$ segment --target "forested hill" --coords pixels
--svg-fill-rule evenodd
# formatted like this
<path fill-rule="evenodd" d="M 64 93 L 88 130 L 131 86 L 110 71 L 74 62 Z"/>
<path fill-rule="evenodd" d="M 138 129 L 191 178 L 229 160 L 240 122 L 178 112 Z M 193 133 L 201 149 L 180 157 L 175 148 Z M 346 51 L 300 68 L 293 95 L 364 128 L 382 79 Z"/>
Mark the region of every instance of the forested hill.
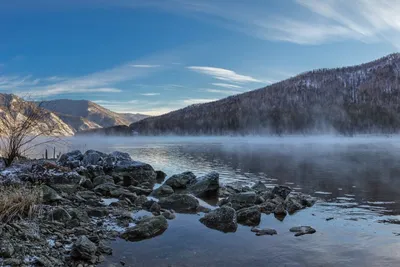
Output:
<path fill-rule="evenodd" d="M 396 132 L 400 130 L 400 54 L 392 54 L 383 58 L 362 65 L 332 69 L 320 69 L 304 73 L 297 76 L 263 88 L 209 103 L 194 105 L 160 116 L 145 119 L 130 125 L 131 131 L 136 131 L 140 134 L 237 134 L 260 133 L 272 134 L 309 133 L 318 131 L 329 132 L 335 131 L 344 134 L 378 132 Z"/>

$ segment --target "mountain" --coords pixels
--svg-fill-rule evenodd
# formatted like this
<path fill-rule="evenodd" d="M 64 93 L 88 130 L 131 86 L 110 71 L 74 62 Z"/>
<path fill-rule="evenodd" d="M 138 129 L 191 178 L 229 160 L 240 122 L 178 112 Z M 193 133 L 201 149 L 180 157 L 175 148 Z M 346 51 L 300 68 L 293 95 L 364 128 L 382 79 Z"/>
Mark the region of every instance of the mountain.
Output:
<path fill-rule="evenodd" d="M 331 69 L 322 69 L 310 71 L 260 89 L 233 96 L 214 102 L 194 105 L 163 115 L 145 119 L 130 125 L 130 132 L 136 131 L 140 134 L 245 134 L 253 133 L 268 134 L 284 134 L 326 132 L 336 132 L 345 134 L 380 132 L 391 133 L 400 131 L 400 54 L 392 54 L 380 59 L 361 65 Z"/>
<path fill-rule="evenodd" d="M 128 125 L 141 119 L 149 117 L 141 114 L 120 114 L 109 110 L 93 102 L 86 100 L 79 100 L 59 99 L 57 100 L 53 100 L 41 102 L 41 106 L 55 113 L 65 122 L 73 128 L 75 132 L 92 129 L 95 129 L 120 125 Z"/>
<path fill-rule="evenodd" d="M 26 101 L 19 97 L 15 95 L 11 94 L 0 94 L 0 115 L 9 118 L 12 116 L 21 122 L 28 116 L 33 113 L 29 112 L 33 109 L 39 111 L 34 114 L 41 114 L 37 125 L 36 126 L 46 130 L 51 129 L 52 135 L 69 136 L 74 134 L 73 129 L 56 115 L 55 114 L 44 109 L 31 102 Z M 35 131 L 30 134 L 38 134 L 43 133 L 42 131 Z M 12 119 L 9 119 L 9 123 L 13 121 Z M 5 108 L 9 106 L 12 108 Z"/>

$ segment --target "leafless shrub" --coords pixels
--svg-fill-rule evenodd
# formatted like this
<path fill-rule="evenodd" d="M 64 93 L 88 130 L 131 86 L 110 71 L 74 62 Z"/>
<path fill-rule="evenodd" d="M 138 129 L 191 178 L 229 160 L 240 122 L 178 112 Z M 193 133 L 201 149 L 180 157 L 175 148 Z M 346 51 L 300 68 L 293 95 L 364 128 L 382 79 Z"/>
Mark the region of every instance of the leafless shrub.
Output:
<path fill-rule="evenodd" d="M 30 151 L 37 147 L 42 145 L 61 141 L 59 136 L 63 135 L 63 124 L 61 120 L 48 110 L 41 107 L 43 103 L 36 103 L 31 101 L 27 101 L 14 95 L 7 95 L 5 94 L 0 96 L 0 149 L 6 166 L 10 166 L 15 159 L 24 157 Z"/>

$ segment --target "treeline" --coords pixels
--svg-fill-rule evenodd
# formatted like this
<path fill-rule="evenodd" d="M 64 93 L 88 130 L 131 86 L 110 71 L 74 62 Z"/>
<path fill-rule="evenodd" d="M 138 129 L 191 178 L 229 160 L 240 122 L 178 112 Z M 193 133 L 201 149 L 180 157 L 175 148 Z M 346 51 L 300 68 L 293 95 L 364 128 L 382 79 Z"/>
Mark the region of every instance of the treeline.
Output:
<path fill-rule="evenodd" d="M 400 58 L 399 54 L 393 54 L 379 60 L 357 66 L 329 70 L 325 69 L 308 72 L 261 89 L 230 97 L 210 103 L 194 105 L 160 116 L 150 118 L 131 124 L 130 129 L 142 135 L 176 134 L 183 135 L 215 135 L 238 134 L 284 134 L 326 132 L 335 132 L 348 135 L 356 133 L 394 133 L 400 130 L 400 86 L 399 74 Z"/>

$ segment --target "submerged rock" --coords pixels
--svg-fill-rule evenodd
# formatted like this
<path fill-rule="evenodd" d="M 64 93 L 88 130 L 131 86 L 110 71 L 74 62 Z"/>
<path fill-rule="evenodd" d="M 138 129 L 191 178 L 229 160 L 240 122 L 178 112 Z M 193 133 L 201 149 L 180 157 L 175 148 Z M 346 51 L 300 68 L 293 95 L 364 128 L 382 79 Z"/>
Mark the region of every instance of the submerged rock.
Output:
<path fill-rule="evenodd" d="M 177 174 L 172 176 L 166 180 L 165 184 L 168 185 L 174 189 L 185 189 L 190 185 L 195 183 L 196 181 L 196 176 L 191 172 L 183 172 L 185 173 Z"/>
<path fill-rule="evenodd" d="M 167 220 L 164 216 L 160 215 L 160 216 L 145 218 L 140 221 L 133 227 L 128 228 L 121 236 L 124 239 L 130 241 L 139 241 L 151 238 L 160 235 L 168 228 L 168 224 Z"/>
<path fill-rule="evenodd" d="M 309 226 L 300 226 L 298 227 L 292 227 L 290 230 L 290 232 L 294 232 L 296 237 L 299 236 L 301 236 L 307 234 L 313 234 L 317 231 L 315 229 Z"/>
<path fill-rule="evenodd" d="M 224 232 L 236 232 L 237 228 L 237 219 L 236 212 L 233 208 L 226 206 L 222 206 L 224 207 L 219 208 L 208 213 L 202 218 L 201 217 L 200 222 L 210 228 L 218 230 Z"/>
<path fill-rule="evenodd" d="M 256 233 L 257 236 L 269 235 L 273 236 L 271 235 L 277 235 L 277 231 L 274 229 L 266 228 L 262 229 L 258 228 L 255 228 L 251 229 L 251 231 Z"/>
<path fill-rule="evenodd" d="M 237 211 L 237 222 L 245 225 L 254 226 L 259 225 L 259 224 L 261 220 L 261 213 L 259 207 L 255 206 L 248 208 L 244 208 Z"/>
<path fill-rule="evenodd" d="M 192 192 L 195 196 L 200 197 L 205 197 L 218 194 L 219 184 L 219 174 L 216 172 L 211 172 L 199 178 L 198 177 L 195 183 L 189 187 L 190 192 Z"/>
<path fill-rule="evenodd" d="M 162 208 L 167 209 L 172 209 L 177 212 L 189 212 L 189 213 L 198 211 L 199 206 L 199 202 L 194 196 L 186 194 L 173 194 L 173 195 L 166 197 L 160 199 L 158 203 Z"/>

